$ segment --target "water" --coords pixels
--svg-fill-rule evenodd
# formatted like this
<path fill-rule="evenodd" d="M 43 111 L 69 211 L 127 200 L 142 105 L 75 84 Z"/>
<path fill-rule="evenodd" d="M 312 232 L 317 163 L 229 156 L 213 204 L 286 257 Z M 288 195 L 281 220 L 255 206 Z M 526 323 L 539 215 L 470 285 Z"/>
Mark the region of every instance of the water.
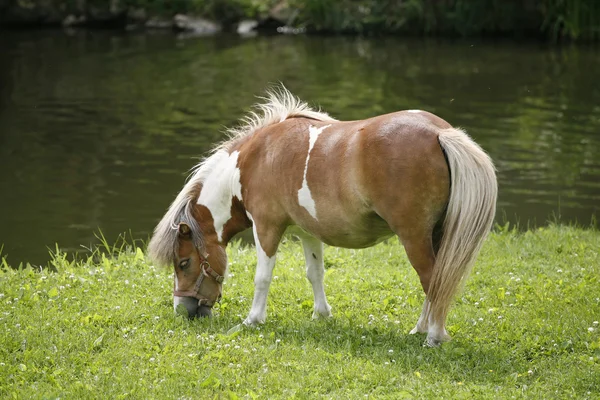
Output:
<path fill-rule="evenodd" d="M 94 235 L 100 229 L 111 243 L 122 231 L 137 239 L 146 239 L 182 185 L 188 171 L 223 135 L 223 127 L 234 124 L 271 82 L 282 81 L 296 94 L 340 119 L 359 119 L 392 111 L 418 108 L 428 110 L 465 129 L 489 152 L 497 164 L 500 188 L 498 221 L 519 222 L 521 226 L 546 224 L 550 217 L 588 225 L 600 208 L 600 86 L 597 81 L 600 64 L 600 50 L 592 47 L 548 47 L 543 45 L 469 40 L 452 41 L 391 38 L 303 37 L 278 36 L 243 38 L 234 36 L 182 39 L 169 34 L 122 34 L 102 32 L 80 32 L 71 36 L 59 31 L 0 32 L 0 241 L 12 265 L 22 261 L 44 263 L 55 243 L 74 253 L 98 242 Z"/>

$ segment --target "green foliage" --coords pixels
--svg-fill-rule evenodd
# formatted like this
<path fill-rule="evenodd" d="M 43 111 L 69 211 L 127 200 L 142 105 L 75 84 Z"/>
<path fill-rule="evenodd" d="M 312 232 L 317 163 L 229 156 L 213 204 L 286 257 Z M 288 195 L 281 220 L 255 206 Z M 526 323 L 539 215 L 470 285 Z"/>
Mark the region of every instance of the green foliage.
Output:
<path fill-rule="evenodd" d="M 328 320 L 311 320 L 312 299 L 297 241 L 282 243 L 271 289 L 267 324 L 253 330 L 240 325 L 251 304 L 256 257 L 254 249 L 235 244 L 229 248 L 230 267 L 222 301 L 212 320 L 189 320 L 173 313 L 171 296 L 172 280 L 170 271 L 159 270 L 147 262 L 141 248 L 130 245 L 105 246 L 88 259 L 74 263 L 56 253 L 51 270 L 5 269 L 0 272 L 0 379 L 0 398 L 365 398 L 592 398 L 600 392 L 600 332 L 599 319 L 600 235 L 598 231 L 556 226 L 520 233 L 506 225 L 490 236 L 463 293 L 458 297 L 447 324 L 454 340 L 436 349 L 422 348 L 424 337 L 407 335 L 419 315 L 423 297 L 418 280 L 396 239 L 365 250 L 326 249 L 326 289 L 335 316 Z"/>
<path fill-rule="evenodd" d="M 289 3 L 300 10 L 299 23 L 311 30 L 321 32 L 351 32 L 355 33 L 400 32 L 412 34 L 491 35 L 546 35 L 553 39 L 596 40 L 600 37 L 600 3 L 594 0 L 548 0 L 516 1 L 494 0 L 411 0 L 401 1 L 385 0 L 381 1 L 371 0 L 356 1 L 352 0 L 290 0 Z"/>
<path fill-rule="evenodd" d="M 540 5 L 540 9 L 543 16 L 542 30 L 548 34 L 555 40 L 566 38 L 575 40 L 579 39 L 592 40 L 596 40 L 600 39 L 600 2 L 592 0 L 546 0 Z"/>

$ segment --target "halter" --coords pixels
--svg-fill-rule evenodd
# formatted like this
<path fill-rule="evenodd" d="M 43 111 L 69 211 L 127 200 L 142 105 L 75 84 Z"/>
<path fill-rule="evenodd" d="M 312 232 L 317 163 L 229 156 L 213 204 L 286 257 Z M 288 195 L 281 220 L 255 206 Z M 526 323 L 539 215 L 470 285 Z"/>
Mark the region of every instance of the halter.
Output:
<path fill-rule="evenodd" d="M 205 277 L 212 277 L 217 283 L 222 284 L 224 280 L 224 276 L 220 275 L 213 270 L 210 265 L 207 259 L 200 255 L 200 264 L 201 272 L 194 286 L 194 290 L 183 291 L 177 290 L 174 286 L 173 294 L 174 296 L 183 297 L 188 297 L 197 298 L 199 306 L 204 305 L 210 307 L 220 300 L 221 295 L 220 294 L 214 302 L 200 295 L 199 293 L 201 285 Z"/>

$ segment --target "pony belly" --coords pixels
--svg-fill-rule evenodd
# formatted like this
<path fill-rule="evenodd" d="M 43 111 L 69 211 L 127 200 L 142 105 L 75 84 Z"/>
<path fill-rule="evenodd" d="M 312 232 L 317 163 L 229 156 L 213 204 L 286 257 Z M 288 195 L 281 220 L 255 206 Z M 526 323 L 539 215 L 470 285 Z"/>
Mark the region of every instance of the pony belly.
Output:
<path fill-rule="evenodd" d="M 304 227 L 301 223 L 292 227 L 287 232 L 308 234 L 331 246 L 349 248 L 363 248 L 370 247 L 394 235 L 386 222 L 377 216 L 373 217 L 363 218 L 356 220 L 327 219 L 315 224 L 308 224 Z"/>
<path fill-rule="evenodd" d="M 371 247 L 395 235 L 391 232 L 387 234 L 382 236 L 375 236 L 371 235 L 367 236 L 358 236 L 354 234 L 351 236 L 344 236 L 328 238 L 323 239 L 322 241 L 330 246 L 347 248 L 356 249 Z"/>

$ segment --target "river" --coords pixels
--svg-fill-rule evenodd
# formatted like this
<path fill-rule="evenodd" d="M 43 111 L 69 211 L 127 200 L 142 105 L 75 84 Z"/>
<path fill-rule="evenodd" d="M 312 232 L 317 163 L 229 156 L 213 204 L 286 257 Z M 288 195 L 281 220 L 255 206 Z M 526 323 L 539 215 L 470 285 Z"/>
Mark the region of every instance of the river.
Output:
<path fill-rule="evenodd" d="M 224 127 L 234 125 L 271 83 L 281 81 L 300 98 L 321 107 L 337 119 L 352 120 L 404 109 L 422 109 L 434 112 L 456 126 L 464 128 L 491 155 L 497 165 L 500 190 L 497 221 L 516 223 L 522 228 L 546 225 L 550 219 L 589 225 L 600 209 L 600 48 L 571 46 L 553 47 L 535 42 L 386 38 L 280 36 L 241 37 L 229 35 L 185 39 L 170 33 L 120 33 L 100 31 L 82 31 L 68 34 L 58 30 L 0 31 L 0 243 L 11 264 L 22 262 L 45 263 L 56 244 L 70 253 L 83 252 L 96 242 L 100 229 L 111 244 L 124 231 L 129 239 L 145 240 L 181 187 L 189 169 L 223 137 Z"/>

